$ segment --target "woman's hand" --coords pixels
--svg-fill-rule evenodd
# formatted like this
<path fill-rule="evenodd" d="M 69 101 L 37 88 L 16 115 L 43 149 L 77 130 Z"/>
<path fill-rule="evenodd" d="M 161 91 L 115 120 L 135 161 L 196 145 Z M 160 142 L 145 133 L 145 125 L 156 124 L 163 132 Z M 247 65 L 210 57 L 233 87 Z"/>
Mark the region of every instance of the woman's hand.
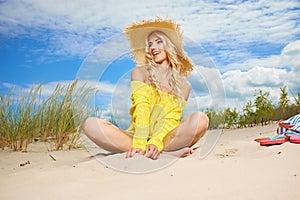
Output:
<path fill-rule="evenodd" d="M 144 151 L 142 149 L 138 148 L 131 148 L 127 153 L 125 158 L 130 158 L 134 156 L 135 154 L 144 155 Z"/>
<path fill-rule="evenodd" d="M 156 160 L 160 155 L 160 153 L 157 147 L 153 144 L 148 144 L 146 148 L 146 151 L 145 156 L 154 160 Z"/>
<path fill-rule="evenodd" d="M 160 153 L 158 149 L 155 145 L 151 144 L 148 144 L 146 148 L 146 152 L 142 151 L 142 149 L 138 148 L 131 148 L 127 153 L 125 158 L 129 158 L 134 157 L 135 154 L 144 155 L 147 157 L 152 159 L 155 160 L 160 156 Z"/>

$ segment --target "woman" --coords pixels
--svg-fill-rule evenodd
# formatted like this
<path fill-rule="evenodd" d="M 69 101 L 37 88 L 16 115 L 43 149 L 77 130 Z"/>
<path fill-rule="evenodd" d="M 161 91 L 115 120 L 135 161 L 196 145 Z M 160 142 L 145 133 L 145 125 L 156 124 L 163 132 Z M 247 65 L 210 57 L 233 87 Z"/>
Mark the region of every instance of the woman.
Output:
<path fill-rule="evenodd" d="M 204 135 L 208 127 L 209 120 L 205 114 L 200 112 L 196 112 L 186 117 L 181 122 L 182 112 L 190 93 L 191 87 L 185 78 L 192 71 L 193 65 L 183 49 L 182 44 L 182 34 L 178 25 L 171 19 L 163 20 L 159 17 L 154 21 L 142 21 L 138 23 L 134 23 L 126 27 L 124 31 L 130 43 L 131 49 L 137 65 L 132 71 L 131 76 L 131 94 L 132 105 L 130 112 L 132 119 L 130 123 L 130 127 L 126 130 L 121 130 L 105 120 L 96 118 L 88 118 L 83 125 L 84 133 L 94 142 L 102 148 L 111 152 L 127 152 L 126 158 L 133 157 L 136 153 L 155 160 L 159 157 L 160 153 L 166 153 L 181 157 L 185 157 L 193 152 L 192 146 Z"/>

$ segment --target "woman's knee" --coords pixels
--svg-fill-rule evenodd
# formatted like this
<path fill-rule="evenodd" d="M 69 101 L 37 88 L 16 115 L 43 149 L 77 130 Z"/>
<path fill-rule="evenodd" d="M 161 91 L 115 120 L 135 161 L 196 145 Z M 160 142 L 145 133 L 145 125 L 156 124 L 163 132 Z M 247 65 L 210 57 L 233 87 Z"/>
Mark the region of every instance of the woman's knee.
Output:
<path fill-rule="evenodd" d="M 199 112 L 199 118 L 200 118 L 199 122 L 203 127 L 204 129 L 208 129 L 209 124 L 209 120 L 208 116 L 204 113 L 203 112 Z"/>
<path fill-rule="evenodd" d="M 192 140 L 192 145 L 196 143 L 206 132 L 208 128 L 209 123 L 209 119 L 205 113 L 201 112 L 197 112 L 193 114 L 195 115 L 194 120 L 196 121 L 196 125 L 195 130 L 196 130 L 193 141 Z"/>
<path fill-rule="evenodd" d="M 82 126 L 82 129 L 84 133 L 85 134 L 90 137 L 92 137 L 95 133 L 99 127 L 100 123 L 98 122 L 101 122 L 98 118 L 94 117 L 88 117 L 84 122 Z"/>
<path fill-rule="evenodd" d="M 193 124 L 195 124 L 195 130 L 197 130 L 197 133 L 200 134 L 204 132 L 208 129 L 209 123 L 209 119 L 205 113 L 201 112 L 197 112 L 193 113 L 193 122 L 194 120 Z"/>
<path fill-rule="evenodd" d="M 84 122 L 82 125 L 82 128 L 84 132 L 87 132 L 91 126 L 94 120 L 94 117 L 88 117 Z"/>

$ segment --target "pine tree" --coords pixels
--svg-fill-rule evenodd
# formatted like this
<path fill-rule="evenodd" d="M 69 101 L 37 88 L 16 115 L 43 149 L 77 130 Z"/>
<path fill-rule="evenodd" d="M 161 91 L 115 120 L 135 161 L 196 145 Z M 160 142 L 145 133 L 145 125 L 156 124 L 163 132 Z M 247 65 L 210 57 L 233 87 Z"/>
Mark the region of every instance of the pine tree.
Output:
<path fill-rule="evenodd" d="M 262 93 L 264 92 L 260 89 L 258 93 L 258 94 L 254 95 L 256 96 L 255 103 L 254 102 L 256 109 L 257 117 L 257 121 L 261 123 L 262 125 L 266 124 L 266 122 L 270 120 L 270 117 L 273 110 L 273 106 L 271 101 L 269 98 L 269 92 Z"/>
<path fill-rule="evenodd" d="M 279 108 L 284 110 L 285 109 L 288 107 L 290 101 L 289 98 L 288 94 L 286 90 L 286 86 L 282 87 L 284 88 L 280 88 L 281 92 L 279 100 Z"/>

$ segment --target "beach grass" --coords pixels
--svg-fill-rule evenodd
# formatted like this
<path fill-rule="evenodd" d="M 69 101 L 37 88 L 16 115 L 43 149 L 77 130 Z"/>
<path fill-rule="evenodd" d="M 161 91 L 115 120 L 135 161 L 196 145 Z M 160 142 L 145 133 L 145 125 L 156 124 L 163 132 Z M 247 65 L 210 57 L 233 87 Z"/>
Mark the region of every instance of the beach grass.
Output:
<path fill-rule="evenodd" d="M 15 151 L 26 151 L 28 144 L 36 140 L 51 143 L 51 150 L 60 150 L 77 146 L 79 139 L 80 125 L 90 113 L 90 111 L 87 106 L 89 95 L 95 93 L 95 89 L 87 86 L 87 84 L 76 80 L 64 86 L 62 83 L 58 83 L 49 98 L 42 96 L 43 89 L 42 84 L 32 86 L 29 92 L 17 91 L 16 92 L 14 87 L 9 94 L 1 98 L 0 107 L 0 146 L 3 150 L 7 147 Z"/>
<path fill-rule="evenodd" d="M 90 96 L 96 94 L 96 89 L 88 86 L 87 82 L 82 82 L 77 79 L 68 84 L 58 83 L 49 96 L 45 97 L 43 89 L 43 84 L 34 85 L 27 91 L 12 88 L 9 94 L 0 98 L 0 149 L 10 148 L 15 151 L 26 151 L 28 145 L 34 141 L 40 141 L 50 143 L 50 150 L 58 150 L 74 148 L 78 146 L 80 139 L 81 125 L 88 116 L 97 114 L 101 114 L 101 110 L 91 110 L 88 104 Z M 258 124 L 264 125 L 272 121 L 277 121 L 280 119 L 285 119 L 300 112 L 300 92 L 293 102 L 289 102 L 285 93 L 285 88 L 283 88 L 281 97 L 277 107 L 271 101 L 269 97 L 269 93 L 260 91 L 255 94 L 255 101 L 249 101 L 240 113 L 237 109 L 228 109 L 217 111 L 208 108 L 205 112 L 210 120 L 209 129 L 222 128 L 258 126 Z M 109 121 L 117 126 L 114 115 L 111 115 Z"/>

